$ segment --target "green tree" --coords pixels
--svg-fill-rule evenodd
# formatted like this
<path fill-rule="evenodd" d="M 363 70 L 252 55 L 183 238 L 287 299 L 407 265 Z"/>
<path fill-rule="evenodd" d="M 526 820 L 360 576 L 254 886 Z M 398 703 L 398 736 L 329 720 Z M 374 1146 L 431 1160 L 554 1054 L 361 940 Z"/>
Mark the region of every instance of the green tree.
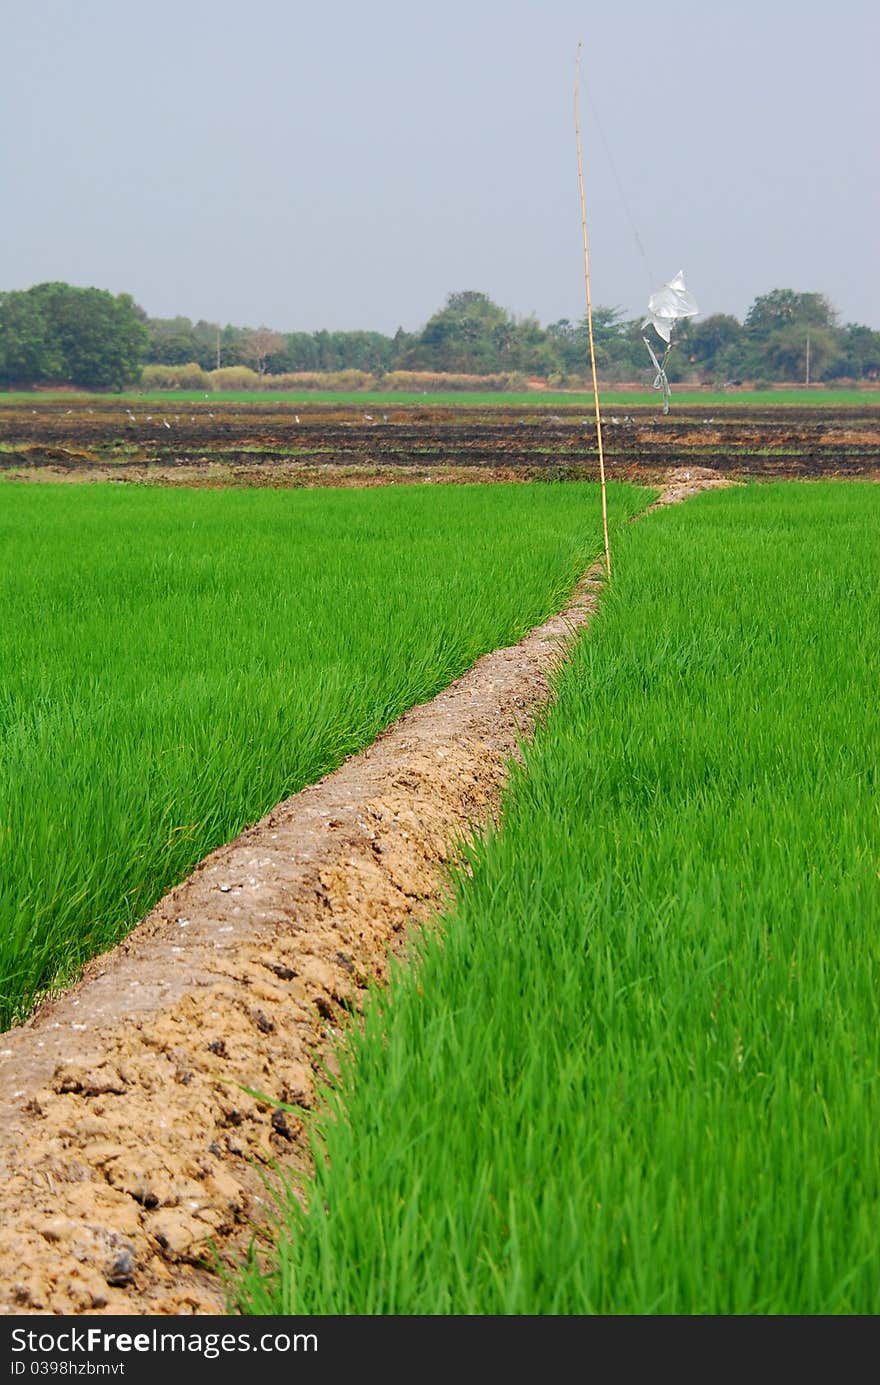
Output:
<path fill-rule="evenodd" d="M 800 382 L 806 380 L 808 359 L 810 378 L 819 379 L 836 353 L 836 342 L 834 333 L 825 328 L 799 324 L 791 324 L 769 333 L 763 345 L 763 360 L 769 379 L 781 381 Z"/>
<path fill-rule="evenodd" d="M 696 366 L 702 378 L 731 378 L 730 365 L 736 361 L 736 354 L 743 335 L 743 327 L 735 317 L 724 314 L 712 314 L 699 323 L 692 324 L 688 336 L 688 351 L 689 361 Z M 734 367 L 733 374 L 738 374 Z"/>
<path fill-rule="evenodd" d="M 285 334 L 285 343 L 282 355 L 284 363 L 283 370 L 292 372 L 313 371 L 318 369 L 317 360 L 317 347 L 312 333 L 304 332 L 290 332 Z"/>
<path fill-rule="evenodd" d="M 839 354 L 835 362 L 835 375 L 853 379 L 880 379 L 880 332 L 871 329 L 866 326 L 850 323 L 841 330 L 838 337 L 838 346 Z"/>
<path fill-rule="evenodd" d="M 406 332 L 400 325 L 391 341 L 391 350 L 389 362 L 389 368 L 394 369 L 402 368 L 402 364 L 408 352 L 414 348 L 418 339 L 418 334 Z"/>
<path fill-rule="evenodd" d="M 220 333 L 220 356 L 221 366 L 241 365 L 246 363 L 241 349 L 245 330 L 232 324 L 225 324 Z"/>
<path fill-rule="evenodd" d="M 827 298 L 818 292 L 796 292 L 790 289 L 776 289 L 755 300 L 745 318 L 741 357 L 742 373 L 754 379 L 799 382 L 807 378 L 808 350 L 810 379 L 830 378 L 840 357 L 840 332 L 835 311 Z"/>
<path fill-rule="evenodd" d="M 585 315 L 579 320 L 561 319 L 548 325 L 545 336 L 553 351 L 557 368 L 567 374 L 586 376 L 591 369 L 588 323 Z M 628 354 L 624 325 L 619 309 L 597 306 L 592 311 L 593 341 L 598 372 L 606 377 L 615 373 Z"/>
<path fill-rule="evenodd" d="M 51 343 L 53 378 L 85 388 L 118 390 L 138 380 L 149 337 L 143 312 L 128 294 L 113 295 L 108 291 L 95 288 L 76 288 L 60 281 L 38 285 L 29 290 L 45 319 Z"/>
<path fill-rule="evenodd" d="M 558 358 L 547 331 L 534 315 L 513 321 L 503 353 L 503 368 L 507 370 L 541 377 L 545 377 L 558 369 Z"/>
<path fill-rule="evenodd" d="M 222 365 L 222 357 L 218 362 L 218 352 L 220 333 L 220 327 L 218 323 L 200 319 L 192 328 L 192 338 L 194 346 L 194 354 L 191 359 L 197 363 L 203 370 L 210 370 Z"/>
<path fill-rule="evenodd" d="M 0 384 L 6 386 L 38 384 L 62 373 L 63 363 L 53 340 L 47 317 L 40 303 L 31 291 L 12 291 L 0 295 Z"/>
<path fill-rule="evenodd" d="M 424 328 L 415 347 L 405 356 L 406 367 L 451 372 L 487 374 L 504 368 L 504 356 L 508 348 L 513 325 L 506 311 L 497 305 L 484 293 L 470 290 L 450 294 L 443 309 L 433 315 Z"/>
<path fill-rule="evenodd" d="M 370 372 L 381 372 L 390 368 L 394 355 L 394 344 L 392 339 L 378 332 L 356 331 L 320 332 L 315 334 L 316 355 L 321 364 L 320 368 L 328 370 L 338 370 L 355 369 Z"/>
<path fill-rule="evenodd" d="M 799 293 L 789 289 L 776 289 L 756 299 L 749 310 L 744 325 L 747 331 L 759 338 L 766 338 L 770 333 L 797 324 L 807 326 L 833 329 L 836 325 L 836 313 L 826 297 L 818 292 Z"/>
<path fill-rule="evenodd" d="M 202 320 L 194 324 L 187 317 L 179 316 L 171 319 L 147 318 L 146 322 L 149 338 L 145 356 L 145 363 L 152 364 L 177 365 L 196 363 L 204 370 L 216 368 L 218 364 L 218 351 L 221 330 L 219 324 Z"/>
<path fill-rule="evenodd" d="M 546 330 L 547 339 L 554 356 L 557 369 L 567 374 L 584 374 L 590 369 L 586 318 L 574 323 L 566 317 L 551 323 Z"/>
<path fill-rule="evenodd" d="M 146 363 L 154 364 L 180 365 L 198 360 L 198 346 L 190 318 L 179 316 L 172 319 L 147 318 L 148 341 L 145 356 Z"/>

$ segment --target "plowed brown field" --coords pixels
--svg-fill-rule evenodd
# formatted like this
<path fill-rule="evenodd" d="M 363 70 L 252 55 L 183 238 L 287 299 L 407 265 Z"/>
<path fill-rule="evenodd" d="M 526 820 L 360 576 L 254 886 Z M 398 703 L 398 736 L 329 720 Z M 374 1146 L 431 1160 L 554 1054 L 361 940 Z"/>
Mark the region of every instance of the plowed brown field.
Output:
<path fill-rule="evenodd" d="M 93 479 L 180 484 L 295 486 L 380 483 L 422 479 L 470 481 L 595 478 L 599 472 L 595 419 L 583 401 L 551 410 L 540 406 L 492 406 L 310 403 L 185 401 L 170 395 L 163 401 L 75 396 L 48 399 L 38 396 L 0 404 L 0 473 L 23 479 Z M 880 475 L 880 403 L 851 408 L 813 407 L 674 406 L 665 417 L 655 405 L 604 410 L 603 437 L 606 471 L 610 478 L 660 482 L 672 467 L 709 466 L 730 479 Z"/>

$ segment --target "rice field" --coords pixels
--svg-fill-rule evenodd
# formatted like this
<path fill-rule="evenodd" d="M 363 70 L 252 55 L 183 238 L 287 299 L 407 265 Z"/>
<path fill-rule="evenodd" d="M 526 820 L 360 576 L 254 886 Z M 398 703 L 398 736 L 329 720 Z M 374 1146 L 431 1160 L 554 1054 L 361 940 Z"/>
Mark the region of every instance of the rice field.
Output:
<path fill-rule="evenodd" d="M 367 492 L 161 490 L 110 484 L 0 488 L 0 935 L 0 1024 L 19 1021 L 43 994 L 72 978 L 87 959 L 114 943 L 208 852 L 371 740 L 407 707 L 431 697 L 486 651 L 511 642 L 562 604 L 601 542 L 597 489 L 591 486 L 403 487 Z M 616 525 L 644 505 L 653 492 L 617 485 L 609 496 Z"/>
<path fill-rule="evenodd" d="M 880 804 L 878 800 L 880 573 L 880 490 L 859 482 L 755 485 L 706 494 L 618 533 L 614 577 L 596 619 L 558 680 L 558 700 L 510 783 L 501 830 L 488 830 L 455 880 L 455 906 L 424 933 L 386 992 L 375 992 L 341 1052 L 341 1078 L 313 1120 L 314 1180 L 292 1186 L 268 1272 L 254 1263 L 233 1292 L 244 1314 L 436 1315 L 651 1314 L 870 1314 L 880 1311 L 880 1084 Z"/>
<path fill-rule="evenodd" d="M 207 400 L 217 403 L 271 403 L 376 406 L 416 405 L 433 408 L 491 408 L 573 406 L 589 411 L 594 407 L 591 389 L 577 390 L 533 389 L 520 392 L 492 390 L 323 390 L 319 389 L 281 390 L 266 388 L 246 390 L 150 390 L 145 388 L 123 391 L 112 397 L 130 404 L 150 403 L 172 409 L 177 404 Z M 792 406 L 813 408 L 877 406 L 877 389 L 819 387 L 715 390 L 672 385 L 673 404 L 722 409 L 726 408 Z M 657 407 L 658 393 L 650 387 L 608 388 L 602 388 L 603 406 Z M 91 397 L 106 403 L 107 394 L 91 396 L 83 392 L 40 390 L 38 395 L 23 391 L 3 391 L 2 398 L 5 403 L 30 404 L 34 401 L 78 402 Z"/>

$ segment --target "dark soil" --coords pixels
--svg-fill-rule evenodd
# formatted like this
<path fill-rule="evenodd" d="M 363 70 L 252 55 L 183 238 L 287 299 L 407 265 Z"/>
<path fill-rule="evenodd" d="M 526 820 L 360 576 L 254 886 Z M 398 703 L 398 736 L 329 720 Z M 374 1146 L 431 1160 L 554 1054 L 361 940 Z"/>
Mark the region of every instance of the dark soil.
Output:
<path fill-rule="evenodd" d="M 0 473 L 20 479 L 109 479 L 163 484 L 297 486 L 353 484 L 368 485 L 420 479 L 458 481 L 589 479 L 599 475 L 595 419 L 584 403 L 548 410 L 539 406 L 340 405 L 315 403 L 180 401 L 170 394 L 163 403 L 74 396 L 50 400 L 37 396 L 0 405 Z M 604 459 L 608 478 L 659 483 L 671 467 L 708 466 L 731 479 L 877 476 L 880 472 L 880 403 L 852 408 L 766 408 L 674 406 L 665 417 L 656 406 L 605 409 L 603 416 Z"/>

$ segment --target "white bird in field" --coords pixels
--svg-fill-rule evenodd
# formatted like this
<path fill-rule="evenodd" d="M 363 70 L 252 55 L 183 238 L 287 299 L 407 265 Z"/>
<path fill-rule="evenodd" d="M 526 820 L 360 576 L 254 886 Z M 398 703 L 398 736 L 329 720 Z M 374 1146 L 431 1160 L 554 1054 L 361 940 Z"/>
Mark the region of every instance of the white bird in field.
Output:
<path fill-rule="evenodd" d="M 298 414 L 294 414 L 295 421 L 298 425 L 300 423 L 300 419 Z"/>

